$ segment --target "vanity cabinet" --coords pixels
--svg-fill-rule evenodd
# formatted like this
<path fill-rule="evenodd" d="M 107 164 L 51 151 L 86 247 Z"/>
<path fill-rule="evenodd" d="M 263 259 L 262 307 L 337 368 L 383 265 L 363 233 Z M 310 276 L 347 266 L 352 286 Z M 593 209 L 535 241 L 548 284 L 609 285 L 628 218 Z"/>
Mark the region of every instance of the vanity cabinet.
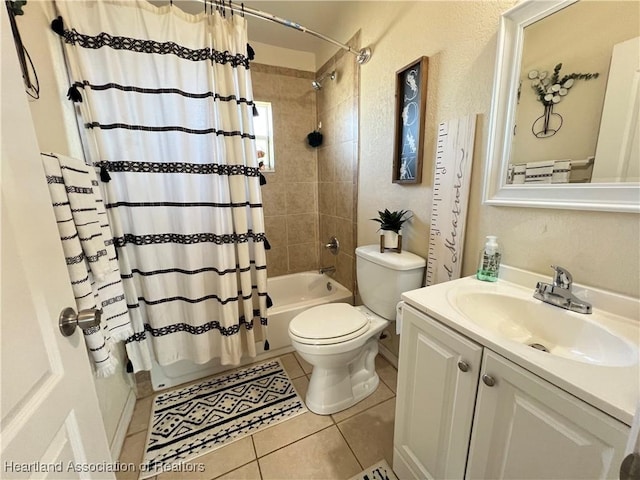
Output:
<path fill-rule="evenodd" d="M 403 312 L 396 406 L 393 467 L 400 478 L 421 478 L 454 479 L 464 477 L 482 357 L 482 346 L 412 309 L 405 306 Z"/>
<path fill-rule="evenodd" d="M 617 478 L 629 432 L 629 427 L 543 379 L 411 307 L 404 306 L 400 352 L 393 467 L 400 478 L 543 479 L 576 479 Z"/>

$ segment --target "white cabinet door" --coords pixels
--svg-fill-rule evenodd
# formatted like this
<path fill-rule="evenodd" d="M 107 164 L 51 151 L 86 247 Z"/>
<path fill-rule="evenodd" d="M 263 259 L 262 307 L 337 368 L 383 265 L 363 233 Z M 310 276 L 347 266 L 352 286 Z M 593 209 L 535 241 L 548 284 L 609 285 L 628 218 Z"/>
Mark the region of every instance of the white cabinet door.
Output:
<path fill-rule="evenodd" d="M 466 478 L 475 479 L 589 479 L 618 478 L 618 469 L 624 454 L 629 428 L 620 422 L 496 354 L 485 349 L 472 437 Z M 490 376 L 496 384 L 489 386 L 485 382 L 485 375 Z"/>
<path fill-rule="evenodd" d="M 482 354 L 482 347 L 451 330 L 410 307 L 404 306 L 399 362 L 399 377 L 395 424 L 393 468 L 400 478 L 462 478 L 464 474 Z"/>
<path fill-rule="evenodd" d="M 1 307 L 1 356 L 0 435 L 2 439 L 0 454 L 0 478 L 59 478 L 115 478 L 110 469 L 111 457 L 84 342 L 80 331 L 64 339 L 57 327 L 58 316 L 64 307 L 75 305 L 38 149 L 36 138 L 22 82 L 5 6 L 0 13 L 1 27 L 2 140 L 1 145 L 1 254 L 2 260 Z"/>

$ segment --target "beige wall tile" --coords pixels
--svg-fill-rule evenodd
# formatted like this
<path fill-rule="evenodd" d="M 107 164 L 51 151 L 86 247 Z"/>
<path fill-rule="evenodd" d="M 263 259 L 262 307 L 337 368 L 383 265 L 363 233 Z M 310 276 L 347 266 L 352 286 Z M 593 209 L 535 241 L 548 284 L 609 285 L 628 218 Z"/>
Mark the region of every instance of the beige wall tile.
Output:
<path fill-rule="evenodd" d="M 332 479 L 349 478 L 363 469 L 356 459 L 336 427 L 332 426 L 259 459 L 263 480 L 276 479 Z"/>
<path fill-rule="evenodd" d="M 336 159 L 338 151 L 338 145 L 332 145 L 328 146 L 324 146 L 318 149 L 318 180 L 321 182 L 331 182 L 335 181 Z"/>
<path fill-rule="evenodd" d="M 262 195 L 263 211 L 265 217 L 281 215 L 286 211 L 286 191 L 278 184 L 270 184 L 268 183 L 261 188 Z"/>
<path fill-rule="evenodd" d="M 320 258 L 319 262 L 321 267 L 327 267 L 336 266 L 338 257 L 332 254 L 328 249 L 324 248 L 324 244 L 321 244 L 319 248 L 320 254 Z M 330 275 L 335 276 L 334 273 Z"/>
<path fill-rule="evenodd" d="M 336 123 L 340 126 L 336 130 L 336 142 L 341 143 L 347 141 L 354 141 L 354 124 L 356 117 L 354 106 L 353 96 L 350 95 L 336 105 Z"/>
<path fill-rule="evenodd" d="M 335 217 L 328 215 L 324 214 L 320 214 L 319 223 L 319 235 L 320 244 L 324 245 L 324 244 L 328 243 L 330 236 L 336 236 L 337 232 L 336 227 Z M 342 239 L 338 238 L 340 241 Z"/>
<path fill-rule="evenodd" d="M 288 246 L 277 247 L 272 244 L 272 248 L 266 252 L 268 277 L 272 277 L 289 273 L 288 254 Z"/>
<path fill-rule="evenodd" d="M 305 147 L 303 148 L 292 148 L 290 159 L 291 160 L 283 171 L 286 182 L 309 182 L 316 181 L 318 177 L 317 166 L 316 152 L 309 147 Z"/>
<path fill-rule="evenodd" d="M 395 397 L 394 397 L 338 424 L 338 426 L 360 463 L 365 466 L 371 465 L 384 458 L 391 466 L 393 458 L 393 442 L 395 407 Z"/>
<path fill-rule="evenodd" d="M 318 210 L 320 214 L 335 216 L 336 210 L 336 202 L 335 198 L 336 194 L 336 188 L 334 183 L 319 183 L 318 186 L 319 191 L 318 200 Z"/>
<path fill-rule="evenodd" d="M 265 232 L 271 246 L 274 247 L 285 247 L 287 244 L 287 225 L 286 216 L 282 215 L 275 216 L 265 216 Z"/>
<path fill-rule="evenodd" d="M 304 243 L 314 243 L 318 237 L 317 230 L 318 218 L 316 213 L 306 213 L 308 214 L 290 215 L 286 215 L 287 233 L 287 244 L 290 245 Z"/>
<path fill-rule="evenodd" d="M 316 202 L 316 182 L 306 182 L 304 183 L 290 183 L 286 185 L 286 214 L 288 215 L 304 213 L 313 213 L 317 211 Z"/>
<path fill-rule="evenodd" d="M 289 273 L 301 272 L 318 269 L 317 243 L 316 242 L 305 244 L 291 245 L 288 247 L 289 259 Z"/>
<path fill-rule="evenodd" d="M 343 253 L 340 253 L 337 258 L 336 268 L 337 266 L 335 277 L 338 282 L 353 292 L 354 286 L 354 267 L 355 265 L 353 257 L 347 255 Z"/>
<path fill-rule="evenodd" d="M 346 141 L 338 144 L 337 148 L 336 167 L 336 181 L 351 182 L 356 182 L 356 177 L 353 141 Z"/>
<path fill-rule="evenodd" d="M 341 252 L 352 257 L 355 257 L 354 251 L 355 247 L 354 244 L 355 240 L 354 227 L 354 222 L 343 218 L 336 218 L 335 225 L 336 236 L 340 240 L 341 246 Z"/>
<path fill-rule="evenodd" d="M 336 216 L 350 220 L 354 220 L 354 193 L 353 183 L 349 182 L 340 182 L 336 184 Z"/>

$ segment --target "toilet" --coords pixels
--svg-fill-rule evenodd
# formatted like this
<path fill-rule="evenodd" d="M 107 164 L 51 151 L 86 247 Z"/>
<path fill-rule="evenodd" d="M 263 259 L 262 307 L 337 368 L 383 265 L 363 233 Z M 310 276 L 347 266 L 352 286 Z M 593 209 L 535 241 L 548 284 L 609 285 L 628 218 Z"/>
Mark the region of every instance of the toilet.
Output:
<path fill-rule="evenodd" d="M 375 358 L 378 352 L 378 339 L 380 334 L 396 317 L 396 306 L 403 292 L 421 287 L 426 261 L 422 258 L 409 252 L 392 252 L 380 253 L 379 245 L 369 245 L 356 248 L 356 267 L 359 292 L 364 305 L 355 307 L 346 303 L 330 303 L 311 308 L 294 317 L 290 323 L 288 332 L 293 346 L 302 358 L 312 365 L 313 369 L 305 401 L 308 409 L 317 414 L 328 415 L 348 408 L 362 400 L 375 391 L 379 381 L 375 368 Z"/>

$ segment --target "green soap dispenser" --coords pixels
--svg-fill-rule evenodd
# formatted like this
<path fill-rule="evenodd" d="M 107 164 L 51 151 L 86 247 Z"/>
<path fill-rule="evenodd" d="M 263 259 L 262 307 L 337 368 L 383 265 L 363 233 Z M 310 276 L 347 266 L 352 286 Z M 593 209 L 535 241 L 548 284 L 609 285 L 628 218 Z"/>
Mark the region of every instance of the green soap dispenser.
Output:
<path fill-rule="evenodd" d="M 500 248 L 497 242 L 497 236 L 487 236 L 485 245 L 480 255 L 477 273 L 477 278 L 483 281 L 496 282 L 498 278 L 501 256 Z"/>

